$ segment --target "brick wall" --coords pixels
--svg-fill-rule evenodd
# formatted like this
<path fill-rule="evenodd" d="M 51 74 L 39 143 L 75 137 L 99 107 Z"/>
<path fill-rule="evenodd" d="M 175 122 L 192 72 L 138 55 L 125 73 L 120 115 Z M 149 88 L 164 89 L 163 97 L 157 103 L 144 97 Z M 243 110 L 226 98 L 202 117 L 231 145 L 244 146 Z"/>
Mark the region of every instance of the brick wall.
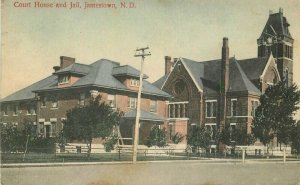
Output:
<path fill-rule="evenodd" d="M 1 114 L 1 119 L 0 117 L 1 122 L 9 124 L 13 123 L 18 125 L 17 128 L 22 129 L 24 128 L 24 124 L 27 123 L 31 123 L 36 122 L 37 118 L 36 113 L 31 113 L 27 111 L 27 106 L 30 105 L 35 109 L 36 103 L 34 100 L 29 100 L 25 101 L 21 101 L 9 102 L 5 102 L 1 103 L 1 109 L 2 107 Z M 4 110 L 8 105 L 9 107 L 7 114 L 7 115 L 4 114 Z M 16 114 L 15 115 L 14 107 L 17 106 L 18 106 L 18 110 Z"/>

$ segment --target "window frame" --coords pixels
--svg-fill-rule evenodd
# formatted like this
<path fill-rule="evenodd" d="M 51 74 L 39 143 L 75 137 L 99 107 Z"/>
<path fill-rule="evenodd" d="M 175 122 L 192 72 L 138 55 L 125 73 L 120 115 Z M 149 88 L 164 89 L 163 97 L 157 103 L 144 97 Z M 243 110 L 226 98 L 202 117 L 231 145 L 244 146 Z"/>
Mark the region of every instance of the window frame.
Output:
<path fill-rule="evenodd" d="M 86 94 L 84 93 L 79 93 L 78 105 L 81 106 L 85 106 L 85 100 Z"/>
<path fill-rule="evenodd" d="M 139 87 L 140 83 L 140 81 L 138 79 L 132 78 L 130 80 L 130 86 Z"/>
<path fill-rule="evenodd" d="M 58 99 L 57 98 L 53 96 L 52 98 L 51 96 L 51 109 L 57 109 L 58 107 Z M 54 105 L 55 105 L 55 106 L 54 107 Z"/>
<path fill-rule="evenodd" d="M 215 123 L 205 123 L 205 128 L 207 132 L 209 127 L 210 132 L 211 130 L 210 137 L 211 141 L 214 141 L 214 137 L 216 136 L 217 132 L 217 124 Z"/>
<path fill-rule="evenodd" d="M 205 108 L 206 112 L 205 116 L 207 117 L 205 118 L 216 118 L 217 116 L 217 100 L 215 99 L 211 99 L 213 100 L 205 100 L 206 107 Z M 209 108 L 210 110 L 208 113 L 208 107 L 211 107 Z"/>
<path fill-rule="evenodd" d="M 3 116 L 8 116 L 9 114 L 9 107 L 10 109 L 9 105 L 5 105 L 4 108 L 3 112 Z"/>
<path fill-rule="evenodd" d="M 157 100 L 150 100 L 149 112 L 150 111 L 152 113 L 157 113 L 158 104 Z M 155 104 L 152 104 L 153 103 Z"/>
<path fill-rule="evenodd" d="M 257 108 L 259 105 L 259 100 L 253 99 L 251 101 L 251 110 L 250 115 L 253 117 L 255 117 L 255 112 Z M 255 107 L 255 103 L 257 103 L 256 105 Z"/>
<path fill-rule="evenodd" d="M 14 105 L 13 114 L 13 116 L 17 116 L 19 113 L 19 105 Z"/>
<path fill-rule="evenodd" d="M 133 97 L 128 97 L 128 108 L 132 109 L 136 109 L 137 107 L 137 98 Z"/>
<path fill-rule="evenodd" d="M 108 94 L 107 96 L 107 100 L 108 104 L 111 108 L 116 108 L 117 107 L 116 94 Z M 111 98 L 112 97 L 114 98 Z"/>
<path fill-rule="evenodd" d="M 58 83 L 58 84 L 62 85 L 60 84 L 66 84 L 70 83 L 71 76 L 69 75 L 61 75 L 63 76 L 59 76 Z"/>
<path fill-rule="evenodd" d="M 230 114 L 232 117 L 236 117 L 238 115 L 237 112 L 237 98 L 234 98 L 230 100 Z M 233 102 L 235 102 L 235 108 L 233 103 Z"/>
<path fill-rule="evenodd" d="M 47 101 L 45 96 L 41 96 L 41 102 L 40 100 L 41 104 L 41 108 L 45 108 L 46 107 L 46 103 Z"/>

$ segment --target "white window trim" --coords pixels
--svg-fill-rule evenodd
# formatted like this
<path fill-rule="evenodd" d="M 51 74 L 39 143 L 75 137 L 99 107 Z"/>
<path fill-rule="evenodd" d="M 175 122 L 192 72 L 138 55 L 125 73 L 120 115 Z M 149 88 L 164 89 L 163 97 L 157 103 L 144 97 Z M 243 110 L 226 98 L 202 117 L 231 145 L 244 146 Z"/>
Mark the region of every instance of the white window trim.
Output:
<path fill-rule="evenodd" d="M 66 75 L 59 77 L 58 82 L 59 85 L 68 84 L 70 83 L 71 76 L 67 75 Z M 61 80 L 62 79 L 64 80 Z"/>
<path fill-rule="evenodd" d="M 128 108 L 132 109 L 136 109 L 137 107 L 137 98 L 133 97 L 128 97 L 129 99 L 128 100 L 129 104 L 128 102 Z M 135 106 L 134 107 L 130 106 L 132 105 L 132 101 L 130 100 L 135 100 L 134 103 L 135 101 Z"/>
<path fill-rule="evenodd" d="M 166 101 L 166 102 L 168 105 L 173 104 L 188 104 L 190 102 L 188 101 L 176 102 L 172 102 Z"/>
<path fill-rule="evenodd" d="M 252 111 L 253 106 L 252 108 L 252 102 L 258 102 L 256 109 L 260 104 L 260 101 L 257 99 L 250 99 L 250 104 L 251 106 L 249 110 L 250 110 L 250 116 L 249 117 L 253 118 Z"/>
<path fill-rule="evenodd" d="M 107 100 L 109 104 L 111 102 L 109 101 L 114 101 L 114 106 L 110 108 L 117 108 L 117 95 L 115 94 L 108 94 L 107 96 Z M 113 99 L 108 98 L 110 97 L 113 97 Z"/>
<path fill-rule="evenodd" d="M 218 125 L 216 123 L 205 123 L 205 126 L 209 126 Z"/>
<path fill-rule="evenodd" d="M 137 87 L 139 87 L 140 83 L 138 79 L 131 78 L 130 81 L 130 86 Z"/>
<path fill-rule="evenodd" d="M 149 112 L 153 113 L 157 113 L 158 111 L 158 101 L 156 100 L 150 100 Z M 151 102 L 155 102 L 155 108 L 154 109 L 156 110 L 152 111 L 151 108 Z"/>
<path fill-rule="evenodd" d="M 217 102 L 217 100 L 216 99 L 213 99 L 209 100 L 205 100 L 205 102 Z"/>
<path fill-rule="evenodd" d="M 206 110 L 205 114 L 205 118 L 216 118 L 217 116 L 218 115 L 211 117 L 207 116 L 207 103 L 217 102 L 217 100 L 216 99 L 212 99 L 210 100 L 205 100 L 205 112 Z M 217 109 L 217 104 L 216 107 Z M 217 110 L 216 109 L 216 111 L 217 111 Z M 212 114 L 213 114 L 213 113 L 212 112 Z"/>
<path fill-rule="evenodd" d="M 236 112 L 237 111 L 237 102 L 237 98 L 232 98 L 230 101 L 231 105 L 230 103 L 230 113 L 231 117 L 233 117 L 237 117 L 237 115 L 238 117 L 237 112 L 236 113 L 236 115 L 234 116 L 233 113 L 233 104 L 234 100 L 236 103 Z"/>

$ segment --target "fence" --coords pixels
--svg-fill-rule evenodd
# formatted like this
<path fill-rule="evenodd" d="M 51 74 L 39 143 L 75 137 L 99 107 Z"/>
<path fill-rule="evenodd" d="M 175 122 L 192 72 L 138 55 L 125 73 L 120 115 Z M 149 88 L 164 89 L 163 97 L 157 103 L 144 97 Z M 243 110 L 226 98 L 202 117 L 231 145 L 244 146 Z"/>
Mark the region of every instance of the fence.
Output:
<path fill-rule="evenodd" d="M 280 161 L 284 162 L 293 161 L 300 161 L 299 155 L 288 155 L 284 154 L 283 156 L 274 155 L 274 152 L 265 153 L 254 150 L 239 149 L 233 150 L 223 153 L 218 153 L 214 150 L 200 150 L 196 151 L 189 147 L 185 149 L 167 148 L 154 148 L 156 147 L 148 148 L 147 147 L 138 149 L 138 161 L 169 160 L 195 160 L 218 161 L 222 160 L 240 162 L 244 162 L 245 160 L 252 161 Z M 24 152 L 4 153 L 1 154 L 1 163 L 50 163 L 60 162 L 58 163 L 67 162 L 98 162 L 121 161 L 132 161 L 132 146 L 124 146 L 122 147 L 116 147 L 114 151 L 108 152 L 94 153 L 88 154 L 86 148 L 82 148 L 79 150 L 75 150 L 72 152 L 50 153 L 42 152 L 39 153 L 35 152 L 30 152 L 25 154 Z M 91 149 L 97 151 L 102 151 L 102 148 L 93 148 Z M 42 151 L 37 148 L 32 151 Z"/>

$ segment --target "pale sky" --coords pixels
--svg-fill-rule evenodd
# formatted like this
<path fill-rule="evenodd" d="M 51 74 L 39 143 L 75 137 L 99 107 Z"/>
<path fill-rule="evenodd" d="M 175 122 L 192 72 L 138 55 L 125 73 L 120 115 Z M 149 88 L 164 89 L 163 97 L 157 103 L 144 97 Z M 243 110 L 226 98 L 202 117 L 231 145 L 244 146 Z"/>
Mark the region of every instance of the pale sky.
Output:
<path fill-rule="evenodd" d="M 135 49 L 149 45 L 152 56 L 146 58 L 145 73 L 150 76 L 149 81 L 153 82 L 164 74 L 164 56 L 183 57 L 200 61 L 221 58 L 221 50 L 222 38 L 225 36 L 229 38 L 230 55 L 240 59 L 257 57 L 257 47 L 256 40 L 260 35 L 269 15 L 269 9 L 276 13 L 282 6 L 283 12 L 290 24 L 290 31 L 294 39 L 294 81 L 300 85 L 300 75 L 296 73 L 300 68 L 299 60 L 300 56 L 300 0 L 251 0 L 247 1 L 235 0 L 176 0 L 134 0 L 126 2 L 134 2 L 136 8 L 130 9 L 85 9 L 29 8 L 14 8 L 14 0 L 2 0 L 2 36 L 1 97 L 4 97 L 50 75 L 53 71 L 52 67 L 59 64 L 59 56 L 65 56 L 74 57 L 78 63 L 90 64 L 101 58 L 105 58 L 119 62 L 123 65 L 128 64 L 140 69 L 140 59 L 133 57 Z M 119 6 L 120 0 L 85 0 L 90 3 L 115 3 Z M 56 0 L 39 0 L 42 2 L 70 2 L 70 0 L 62 1 Z M 20 0 L 17 2 L 32 3 L 38 0 Z M 81 1 L 82 7 L 85 2 Z"/>

